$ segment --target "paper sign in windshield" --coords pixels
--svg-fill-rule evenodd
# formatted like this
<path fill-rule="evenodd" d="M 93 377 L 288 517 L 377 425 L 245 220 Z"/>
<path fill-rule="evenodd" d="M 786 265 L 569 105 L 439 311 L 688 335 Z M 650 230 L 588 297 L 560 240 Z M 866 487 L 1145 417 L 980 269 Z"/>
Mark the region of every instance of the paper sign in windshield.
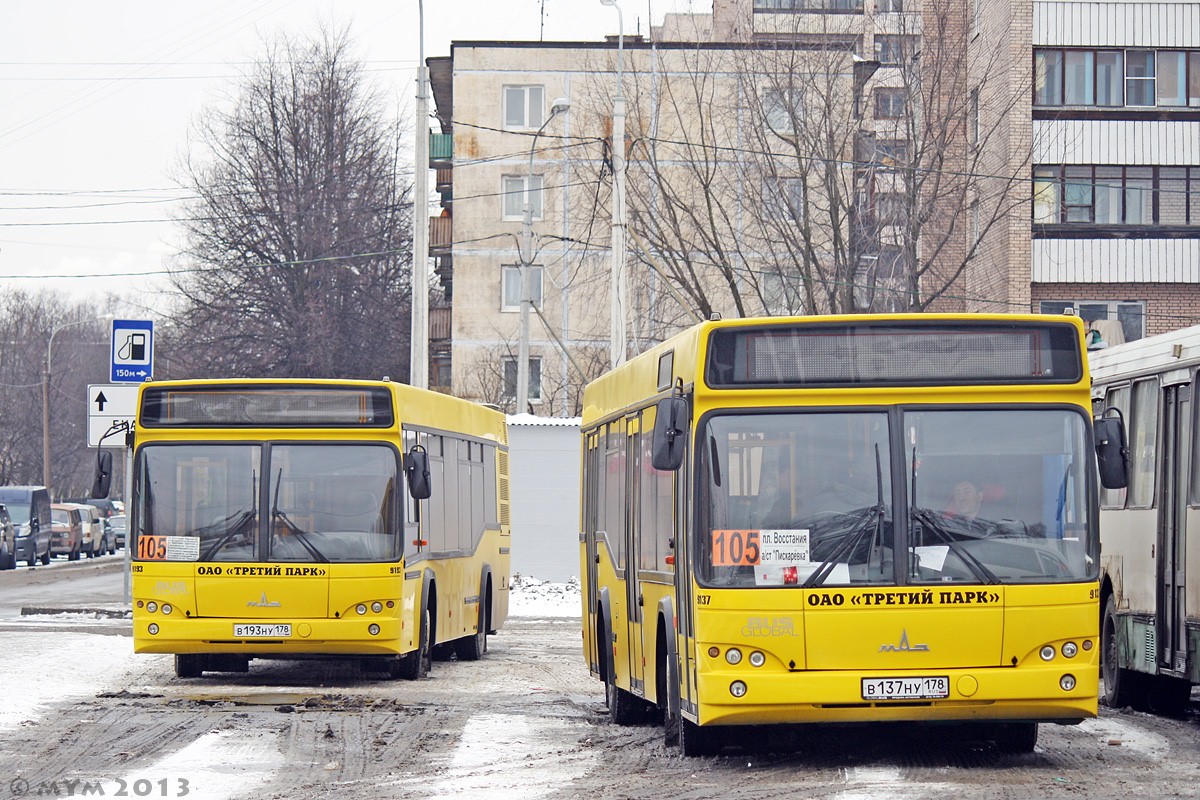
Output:
<path fill-rule="evenodd" d="M 712 566 L 759 566 L 794 565 L 809 562 L 809 529 L 794 530 L 713 530 L 711 544 Z"/>
<path fill-rule="evenodd" d="M 181 536 L 140 535 L 137 539 L 137 559 L 142 560 L 171 561 L 198 561 L 200 537 Z"/>

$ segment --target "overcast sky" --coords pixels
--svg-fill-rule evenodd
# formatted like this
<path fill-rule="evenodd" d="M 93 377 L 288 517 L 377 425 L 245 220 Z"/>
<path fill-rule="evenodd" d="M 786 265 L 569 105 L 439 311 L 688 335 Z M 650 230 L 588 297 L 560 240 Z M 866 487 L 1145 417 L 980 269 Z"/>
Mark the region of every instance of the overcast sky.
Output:
<path fill-rule="evenodd" d="M 229 90 L 247 62 L 260 54 L 262 38 L 281 30 L 302 35 L 322 25 L 348 28 L 370 75 L 411 112 L 418 48 L 418 0 L 203 0 L 197 4 L 154 0 L 4 0 L 0 24 L 0 291 L 52 289 L 75 297 L 113 292 L 152 315 L 164 265 L 178 247 L 177 229 L 170 223 L 182 196 L 173 177 L 195 117 Z M 617 31 L 617 13 L 596 0 L 425 0 L 425 55 L 448 55 L 451 40 L 537 40 L 542 17 L 547 40 L 597 40 Z M 621 0 L 626 33 L 645 32 L 651 12 L 657 24 L 665 11 L 710 11 L 712 0 Z"/>

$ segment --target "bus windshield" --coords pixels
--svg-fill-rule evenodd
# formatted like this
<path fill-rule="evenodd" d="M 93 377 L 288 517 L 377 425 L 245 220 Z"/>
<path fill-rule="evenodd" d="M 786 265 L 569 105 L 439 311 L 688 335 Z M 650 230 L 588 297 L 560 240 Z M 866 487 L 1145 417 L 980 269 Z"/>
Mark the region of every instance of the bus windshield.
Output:
<path fill-rule="evenodd" d="M 140 450 L 133 494 L 139 499 L 135 520 L 136 535 L 184 538 L 189 546 L 172 547 L 169 540 L 158 559 L 203 561 L 260 561 L 318 563 L 396 561 L 401 553 L 401 527 L 397 517 L 397 451 L 384 444 L 245 444 L 149 445 Z"/>
<path fill-rule="evenodd" d="M 916 410 L 731 414 L 710 417 L 698 433 L 701 489 L 696 563 L 698 579 L 709 585 L 754 587 L 957 582 L 993 584 L 1089 580 L 1096 577 L 1095 527 L 1090 523 L 1086 473 L 1086 420 L 1080 412 L 1066 409 L 960 408 L 948 410 Z M 903 472 L 894 478 L 894 465 L 903 464 Z"/>

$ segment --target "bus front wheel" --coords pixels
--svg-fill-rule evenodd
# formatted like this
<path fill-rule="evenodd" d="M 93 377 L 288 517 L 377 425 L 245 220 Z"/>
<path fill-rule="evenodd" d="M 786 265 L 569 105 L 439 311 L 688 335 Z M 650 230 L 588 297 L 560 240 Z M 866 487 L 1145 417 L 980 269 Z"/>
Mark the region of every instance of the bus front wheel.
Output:
<path fill-rule="evenodd" d="M 1105 604 L 1101 629 L 1101 672 L 1104 686 L 1103 695 L 1104 704 L 1111 708 L 1121 708 L 1131 705 L 1143 711 L 1146 703 L 1145 692 L 1145 682 L 1142 674 L 1119 666 L 1116 604 L 1115 595 L 1110 595 Z"/>
<path fill-rule="evenodd" d="M 175 660 L 175 674 L 177 678 L 198 678 L 202 676 L 203 670 L 203 662 L 204 656 L 199 654 L 176 654 L 174 658 Z"/>
<path fill-rule="evenodd" d="M 431 619 L 429 611 L 426 607 L 423 611 L 417 649 L 401 657 L 398 664 L 399 677 L 410 680 L 417 680 L 427 677 L 430 671 L 432 662 L 432 648 L 430 640 L 430 631 Z"/>
<path fill-rule="evenodd" d="M 680 716 L 678 720 L 677 738 L 682 754 L 686 757 L 697 757 L 714 755 L 718 751 L 720 744 L 719 735 L 714 729 L 702 727 Z"/>

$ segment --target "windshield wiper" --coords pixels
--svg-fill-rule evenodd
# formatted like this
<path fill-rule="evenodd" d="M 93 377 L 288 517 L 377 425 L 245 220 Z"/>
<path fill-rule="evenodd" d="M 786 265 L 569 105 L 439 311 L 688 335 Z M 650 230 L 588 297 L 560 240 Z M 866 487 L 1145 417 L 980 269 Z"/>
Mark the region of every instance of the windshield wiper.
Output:
<path fill-rule="evenodd" d="M 303 548 L 318 562 L 329 563 L 329 559 L 322 554 L 312 543 L 309 537 L 309 533 L 303 530 L 290 519 L 285 512 L 278 508 L 278 497 L 282 482 L 282 468 L 280 468 L 276 483 L 275 492 L 272 504 L 272 520 L 280 520 L 297 539 Z"/>
<path fill-rule="evenodd" d="M 978 559 L 964 548 L 960 540 L 955 538 L 955 533 L 977 539 L 986 537 L 967 527 L 947 526 L 945 517 L 930 509 L 913 507 L 910 512 L 910 519 L 918 521 L 927 529 L 933 533 L 955 553 L 975 576 L 983 583 L 996 584 L 1002 581 Z"/>
<path fill-rule="evenodd" d="M 875 505 L 846 514 L 841 521 L 861 514 L 854 524 L 842 531 L 830 531 L 822 538 L 826 541 L 833 538 L 842 539 L 827 558 L 822 561 L 818 567 L 803 584 L 806 589 L 821 584 L 844 558 L 854 551 L 869 533 L 878 536 L 885 513 L 885 508 L 881 505 Z"/>
<path fill-rule="evenodd" d="M 310 534 L 302 529 L 289 518 L 286 513 L 278 509 L 274 509 L 272 513 L 273 520 L 281 521 L 291 534 L 295 536 L 297 540 L 306 551 L 318 562 L 329 563 L 329 559 L 322 554 L 310 540 Z"/>
<path fill-rule="evenodd" d="M 247 509 L 230 515 L 207 527 L 215 527 L 222 523 L 228 522 L 228 527 L 207 549 L 200 554 L 199 561 L 208 561 L 218 552 L 241 532 L 246 523 L 255 518 L 255 509 Z"/>

